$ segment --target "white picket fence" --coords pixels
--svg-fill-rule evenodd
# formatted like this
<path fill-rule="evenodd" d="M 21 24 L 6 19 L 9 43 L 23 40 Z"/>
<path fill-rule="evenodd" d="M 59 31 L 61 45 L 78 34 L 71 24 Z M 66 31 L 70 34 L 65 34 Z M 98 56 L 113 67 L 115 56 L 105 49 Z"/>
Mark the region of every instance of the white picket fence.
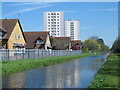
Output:
<path fill-rule="evenodd" d="M 27 50 L 21 49 L 20 50 L 18 49 L 19 50 L 14 49 L 16 50 L 12 49 L 13 50 L 7 49 L 0 49 L 0 61 L 4 61 L 15 60 L 30 59 L 35 58 L 40 58 L 49 57 L 58 56 L 73 55 L 81 54 L 83 52 L 80 50 L 48 50 L 34 49 L 25 49 Z"/>

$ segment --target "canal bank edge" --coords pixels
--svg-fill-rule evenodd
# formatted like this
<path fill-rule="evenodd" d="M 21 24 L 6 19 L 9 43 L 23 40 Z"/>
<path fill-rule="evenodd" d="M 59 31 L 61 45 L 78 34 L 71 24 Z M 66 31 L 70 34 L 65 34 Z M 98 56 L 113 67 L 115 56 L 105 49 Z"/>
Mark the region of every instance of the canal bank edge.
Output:
<path fill-rule="evenodd" d="M 118 75 L 120 67 L 119 66 L 119 62 L 118 61 L 120 57 L 120 53 L 119 55 L 117 54 L 110 54 L 107 58 L 107 60 L 106 61 L 98 71 L 95 76 L 93 80 L 88 87 L 89 88 L 117 88 L 115 89 L 119 88 L 120 90 L 119 85 L 119 75 Z"/>
<path fill-rule="evenodd" d="M 99 55 L 104 53 L 98 52 L 96 53 L 85 53 L 78 55 L 64 56 L 58 56 L 46 58 L 32 59 L 27 59 L 12 61 L 3 61 L 2 64 L 2 73 L 0 73 L 0 75 L 4 75 L 2 76 L 7 75 L 8 75 L 19 72 L 33 69 L 37 68 L 51 65 L 60 63 L 65 62 L 79 58 L 90 56 Z"/>

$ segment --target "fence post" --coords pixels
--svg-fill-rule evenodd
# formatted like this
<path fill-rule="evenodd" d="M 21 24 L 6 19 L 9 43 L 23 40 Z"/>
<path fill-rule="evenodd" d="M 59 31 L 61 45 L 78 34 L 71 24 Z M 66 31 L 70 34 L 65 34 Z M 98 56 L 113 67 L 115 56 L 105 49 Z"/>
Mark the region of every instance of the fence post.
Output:
<path fill-rule="evenodd" d="M 29 49 L 27 50 L 28 52 L 28 60 L 29 58 Z"/>
<path fill-rule="evenodd" d="M 43 57 L 43 48 L 42 50 L 42 59 Z"/>
<path fill-rule="evenodd" d="M 24 60 L 24 49 L 22 49 L 22 57 Z"/>
<path fill-rule="evenodd" d="M 36 50 L 37 49 L 33 49 L 34 54 L 33 58 L 37 58 L 35 56 Z"/>
<path fill-rule="evenodd" d="M 38 59 L 39 57 L 39 48 L 38 50 Z"/>
<path fill-rule="evenodd" d="M 9 48 L 8 50 L 8 62 L 9 60 Z"/>

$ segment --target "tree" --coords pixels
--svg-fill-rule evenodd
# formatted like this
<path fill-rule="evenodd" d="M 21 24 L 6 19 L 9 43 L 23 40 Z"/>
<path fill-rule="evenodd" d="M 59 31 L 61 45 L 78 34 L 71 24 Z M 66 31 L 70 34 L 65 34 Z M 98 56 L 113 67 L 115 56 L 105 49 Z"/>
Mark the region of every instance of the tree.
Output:
<path fill-rule="evenodd" d="M 97 41 L 101 46 L 101 51 L 104 52 L 109 50 L 109 49 L 108 45 L 106 48 L 106 46 L 103 39 L 98 37 L 99 36 L 93 36 L 89 38 L 92 38 L 90 39 Z"/>
<path fill-rule="evenodd" d="M 105 46 L 105 50 L 108 51 L 111 49 L 106 45 Z"/>
<path fill-rule="evenodd" d="M 106 46 L 103 39 L 101 38 L 96 41 L 101 45 L 101 50 L 102 52 L 106 51 Z"/>
<path fill-rule="evenodd" d="M 97 41 L 93 40 L 90 38 L 89 39 L 84 41 L 84 43 L 90 51 L 100 51 L 101 50 L 101 46 Z"/>
<path fill-rule="evenodd" d="M 114 53 L 120 53 L 120 38 L 119 38 L 115 40 L 113 44 L 112 48 L 111 48 Z"/>
<path fill-rule="evenodd" d="M 85 46 L 82 48 L 82 52 L 85 53 L 89 52 L 88 48 Z"/>
<path fill-rule="evenodd" d="M 53 47 L 54 46 L 56 41 L 54 37 L 50 37 L 51 46 Z"/>

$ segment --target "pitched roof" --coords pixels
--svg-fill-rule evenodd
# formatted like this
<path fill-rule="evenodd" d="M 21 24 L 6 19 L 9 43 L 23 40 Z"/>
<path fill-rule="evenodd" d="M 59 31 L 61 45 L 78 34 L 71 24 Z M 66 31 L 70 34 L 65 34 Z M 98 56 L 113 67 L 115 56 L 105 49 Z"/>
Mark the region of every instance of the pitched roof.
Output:
<path fill-rule="evenodd" d="M 71 38 L 69 37 L 54 37 L 56 41 L 55 44 L 55 49 L 66 49 L 71 43 Z"/>
<path fill-rule="evenodd" d="M 6 30 L 1 27 L 0 28 L 0 32 L 8 32 Z"/>
<path fill-rule="evenodd" d="M 18 21 L 18 19 L 0 19 L 0 27 L 4 30 L 6 30 L 7 34 L 5 38 L 5 39 L 9 39 L 10 36 L 15 26 Z"/>
<path fill-rule="evenodd" d="M 62 40 L 69 41 L 70 43 L 71 39 L 70 37 L 53 37 L 57 40 Z"/>
<path fill-rule="evenodd" d="M 81 40 L 71 40 L 71 46 L 75 46 L 77 44 L 82 45 L 82 44 Z"/>
<path fill-rule="evenodd" d="M 18 22 L 20 26 L 24 38 L 25 39 L 24 34 L 19 19 L 0 19 L 0 27 L 1 27 L 1 29 L 3 29 L 3 31 L 7 32 L 6 37 L 4 39 L 9 39 L 10 36 L 16 24 Z M 25 41 L 27 41 L 25 40 Z"/>
<path fill-rule="evenodd" d="M 46 41 L 47 35 L 49 35 L 49 32 L 45 31 L 43 32 L 24 32 L 26 40 L 27 46 L 26 44 L 26 48 L 30 48 L 28 49 L 32 48 L 30 49 L 34 48 L 35 42 L 39 37 L 42 39 L 43 39 L 45 45 Z"/>

